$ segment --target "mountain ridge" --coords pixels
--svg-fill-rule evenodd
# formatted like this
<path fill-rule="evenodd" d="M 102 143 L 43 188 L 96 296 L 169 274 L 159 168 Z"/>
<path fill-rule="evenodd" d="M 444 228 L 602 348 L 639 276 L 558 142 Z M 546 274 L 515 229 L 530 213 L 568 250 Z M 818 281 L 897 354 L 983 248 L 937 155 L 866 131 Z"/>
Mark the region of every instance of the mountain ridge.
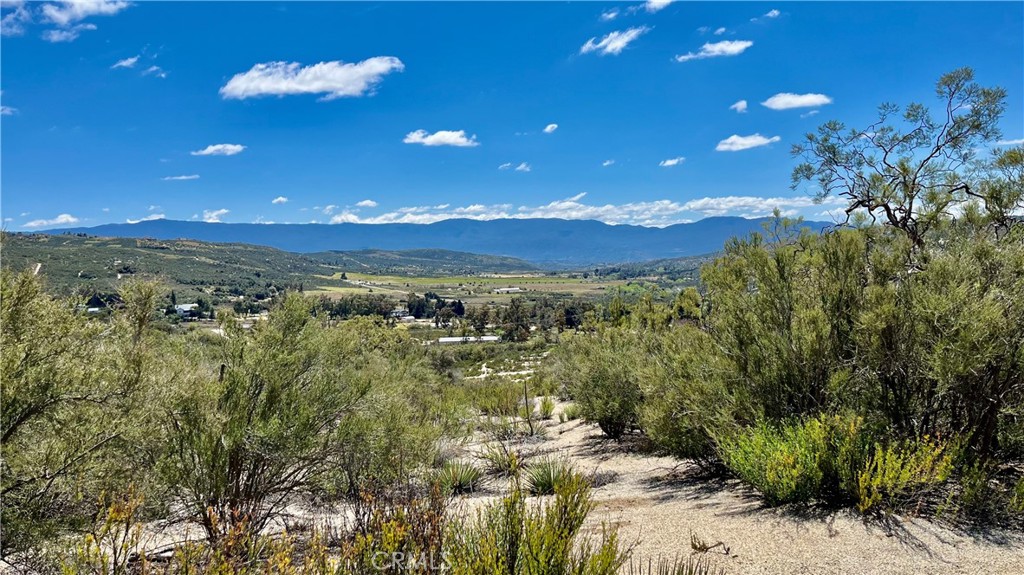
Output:
<path fill-rule="evenodd" d="M 389 223 L 385 224 L 262 224 L 153 220 L 131 224 L 104 224 L 96 226 L 49 230 L 44 233 L 83 233 L 105 237 L 150 238 L 166 240 L 187 238 L 202 241 L 262 245 L 296 253 L 309 253 L 333 251 L 437 249 L 519 258 L 538 264 L 568 267 L 691 256 L 720 251 L 729 238 L 760 230 L 771 218 L 710 217 L 690 223 L 682 223 L 660 228 L 622 224 L 613 225 L 594 220 L 532 219 L 500 219 L 492 220 L 450 219 L 428 224 Z M 832 224 L 820 222 L 803 222 L 806 227 L 820 229 Z"/>

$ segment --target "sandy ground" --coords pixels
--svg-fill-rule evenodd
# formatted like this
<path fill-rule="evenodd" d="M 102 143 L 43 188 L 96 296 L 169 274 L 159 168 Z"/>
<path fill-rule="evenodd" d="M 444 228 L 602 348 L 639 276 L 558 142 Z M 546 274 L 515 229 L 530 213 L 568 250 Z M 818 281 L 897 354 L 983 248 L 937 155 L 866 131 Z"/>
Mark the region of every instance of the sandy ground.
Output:
<path fill-rule="evenodd" d="M 701 478 L 688 463 L 671 458 L 643 455 L 624 443 L 606 440 L 596 426 L 575 421 L 559 424 L 556 416 L 563 406 L 558 405 L 555 421 L 548 422 L 547 439 L 526 444 L 525 449 L 539 456 L 550 455 L 568 458 L 582 471 L 599 474 L 599 486 L 594 489 L 595 509 L 584 528 L 599 534 L 602 523 L 617 526 L 622 542 L 635 544 L 634 555 L 637 559 L 685 557 L 691 554 L 691 534 L 709 544 L 724 543 L 705 554 L 729 574 L 1024 574 L 1024 535 L 997 533 L 971 536 L 919 518 L 895 518 L 884 524 L 878 520 L 865 520 L 853 511 L 798 511 L 767 508 L 754 492 L 734 480 Z M 502 482 L 494 479 L 478 494 L 467 497 L 464 503 L 472 507 L 494 498 L 505 488 Z M 466 445 L 463 455 L 470 457 L 482 445 L 478 442 Z"/>
<path fill-rule="evenodd" d="M 526 440 L 516 447 L 535 457 L 550 456 L 567 458 L 580 470 L 599 478 L 593 492 L 596 505 L 584 528 L 588 533 L 599 534 L 603 524 L 617 527 L 622 544 L 634 545 L 633 557 L 645 564 L 649 559 L 686 557 L 692 554 L 691 534 L 710 545 L 723 544 L 704 554 L 727 574 L 842 574 L 859 575 L 1024 574 L 1024 534 L 997 532 L 968 535 L 920 518 L 896 518 L 884 523 L 876 519 L 866 520 L 852 511 L 798 511 L 765 507 L 757 494 L 737 481 L 701 477 L 688 462 L 643 454 L 626 440 L 621 442 L 607 440 L 596 426 L 578 421 L 558 423 L 557 415 L 565 406 L 558 404 L 554 419 L 541 423 L 547 428 L 543 438 Z M 464 514 L 499 497 L 506 490 L 507 480 L 491 478 L 478 493 L 463 497 L 456 507 Z M 150 550 L 201 535 L 197 527 L 178 526 L 153 531 L 147 542 Z M 345 512 L 317 510 L 296 506 L 289 508 L 292 521 L 340 525 Z M 486 442 L 482 436 L 456 448 L 454 456 L 472 460 Z M 268 530 L 280 531 L 280 522 Z"/>

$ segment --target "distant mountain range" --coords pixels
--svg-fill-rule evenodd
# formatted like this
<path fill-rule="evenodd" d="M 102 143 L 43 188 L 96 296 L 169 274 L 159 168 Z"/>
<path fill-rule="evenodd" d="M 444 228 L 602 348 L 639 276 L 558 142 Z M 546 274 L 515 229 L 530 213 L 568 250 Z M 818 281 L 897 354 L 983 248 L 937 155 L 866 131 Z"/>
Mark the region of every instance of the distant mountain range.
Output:
<path fill-rule="evenodd" d="M 213 223 L 167 220 L 157 220 L 128 224 L 106 224 L 93 227 L 52 230 L 46 233 L 85 233 L 96 236 L 164 239 L 189 239 L 212 242 L 241 243 L 269 246 L 290 252 L 307 253 L 346 250 L 384 250 L 441 249 L 520 258 L 545 266 L 572 267 L 699 255 L 721 250 L 728 238 L 762 230 L 762 224 L 771 218 L 710 217 L 696 222 L 659 228 L 625 225 L 612 225 L 590 220 L 533 219 L 505 219 L 482 221 L 463 219 L 451 219 L 429 224 L 269 224 Z M 831 225 L 823 222 L 805 222 L 806 226 L 817 229 Z"/>

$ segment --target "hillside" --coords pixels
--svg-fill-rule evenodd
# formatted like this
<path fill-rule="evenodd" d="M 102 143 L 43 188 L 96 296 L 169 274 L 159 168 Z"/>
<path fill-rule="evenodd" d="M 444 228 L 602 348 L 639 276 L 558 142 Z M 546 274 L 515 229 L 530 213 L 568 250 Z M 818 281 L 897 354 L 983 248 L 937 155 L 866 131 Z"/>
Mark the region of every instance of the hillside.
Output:
<path fill-rule="evenodd" d="M 453 276 L 480 273 L 508 273 L 534 271 L 540 271 L 539 267 L 522 259 L 436 249 L 419 249 L 391 251 L 387 250 L 366 249 L 366 250 L 320 252 L 308 254 L 310 258 L 350 271 L 377 274 L 417 276 Z"/>
<path fill-rule="evenodd" d="M 249 224 L 156 220 L 130 224 L 110 224 L 66 231 L 109 237 L 148 237 L 162 239 L 189 238 L 202 241 L 257 244 L 300 253 L 310 253 L 337 250 L 401 250 L 430 248 L 513 257 L 548 266 L 577 267 L 699 255 L 719 251 L 730 237 L 761 230 L 768 218 L 715 217 L 661 228 L 607 224 L 594 220 L 514 219 L 481 221 L 461 219 L 446 220 L 430 224 Z M 829 224 L 807 221 L 807 227 L 819 229 Z"/>

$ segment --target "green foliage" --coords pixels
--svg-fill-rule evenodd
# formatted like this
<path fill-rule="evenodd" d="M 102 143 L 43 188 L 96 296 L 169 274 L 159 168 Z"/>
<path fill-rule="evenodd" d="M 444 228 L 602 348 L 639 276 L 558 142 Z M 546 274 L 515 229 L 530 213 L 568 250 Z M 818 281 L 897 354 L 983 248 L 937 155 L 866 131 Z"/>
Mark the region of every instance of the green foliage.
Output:
<path fill-rule="evenodd" d="M 575 482 L 582 479 L 582 475 L 573 468 L 571 464 L 561 459 L 546 457 L 532 462 L 526 470 L 525 479 L 528 492 L 532 495 L 548 495 L 555 494 L 560 486 L 566 483 Z"/>
<path fill-rule="evenodd" d="M 523 465 L 525 460 L 524 454 L 519 451 L 512 448 L 507 442 L 501 441 L 494 441 L 485 445 L 479 456 L 484 463 L 488 472 L 501 476 L 517 476 Z"/>
<path fill-rule="evenodd" d="M 456 575 L 473 575 L 484 573 L 499 575 L 541 574 L 546 575 L 614 575 L 629 557 L 619 547 L 617 535 L 613 530 L 605 529 L 597 543 L 579 537 L 582 524 L 593 507 L 589 486 L 581 476 L 571 476 L 556 487 L 554 498 L 537 507 L 527 506 L 524 494 L 517 481 L 513 481 L 509 495 L 479 511 L 475 519 L 453 526 L 446 541 L 450 572 Z"/>
<path fill-rule="evenodd" d="M 598 424 L 604 433 L 612 438 L 618 438 L 639 423 L 639 409 L 644 396 L 640 386 L 642 353 L 651 340 L 644 335 L 624 328 L 605 328 L 593 334 L 579 334 L 569 338 L 552 352 L 547 365 L 551 378 L 562 386 L 566 394 L 576 402 L 584 419 Z"/>
<path fill-rule="evenodd" d="M 578 404 L 574 403 L 570 403 L 565 406 L 562 413 L 563 413 L 567 421 L 573 421 L 581 418 L 582 416 L 581 409 Z"/>
<path fill-rule="evenodd" d="M 540 399 L 539 406 L 539 411 L 541 418 L 547 420 L 552 418 L 555 407 L 554 399 L 550 396 L 546 395 Z"/>
<path fill-rule="evenodd" d="M 646 562 L 637 559 L 631 560 L 625 573 L 629 575 L 724 575 L 725 570 L 721 568 L 715 568 L 712 562 L 707 556 L 701 556 L 681 558 L 676 557 L 671 560 L 660 558 L 656 561 L 650 559 Z"/>
<path fill-rule="evenodd" d="M 952 470 L 957 448 L 945 443 L 926 440 L 907 445 L 877 446 L 857 478 L 858 511 L 864 512 L 883 506 L 892 506 L 909 498 L 920 495 L 925 491 L 933 488 L 945 481 Z"/>
<path fill-rule="evenodd" d="M 436 479 L 443 493 L 457 495 L 471 493 L 477 490 L 482 481 L 482 472 L 470 462 L 462 461 L 452 461 L 445 464 Z"/>

